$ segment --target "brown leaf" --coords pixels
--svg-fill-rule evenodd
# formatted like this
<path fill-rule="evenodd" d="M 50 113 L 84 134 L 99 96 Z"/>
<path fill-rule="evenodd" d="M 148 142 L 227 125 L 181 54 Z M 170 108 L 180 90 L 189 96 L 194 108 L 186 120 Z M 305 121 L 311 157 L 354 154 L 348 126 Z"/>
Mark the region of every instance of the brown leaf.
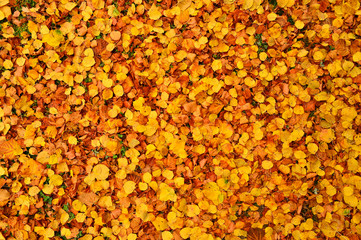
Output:
<path fill-rule="evenodd" d="M 257 228 L 252 228 L 248 231 L 247 238 L 247 239 L 252 240 L 263 240 L 264 238 L 265 233 L 263 229 Z"/>

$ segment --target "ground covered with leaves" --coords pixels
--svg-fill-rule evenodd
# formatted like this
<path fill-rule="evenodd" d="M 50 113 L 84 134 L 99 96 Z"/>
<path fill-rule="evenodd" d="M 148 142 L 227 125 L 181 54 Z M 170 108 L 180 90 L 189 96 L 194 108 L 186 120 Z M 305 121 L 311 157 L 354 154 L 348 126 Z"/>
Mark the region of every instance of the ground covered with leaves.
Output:
<path fill-rule="evenodd" d="M 361 9 L 359 0 L 169 0 L 161 1 L 139 0 L 90 0 L 84 1 L 0 0 L 0 239 L 75 239 L 79 240 L 126 239 L 202 240 L 279 239 L 357 239 L 361 232 L 361 164 L 360 160 L 361 146 L 360 84 L 361 80 Z"/>

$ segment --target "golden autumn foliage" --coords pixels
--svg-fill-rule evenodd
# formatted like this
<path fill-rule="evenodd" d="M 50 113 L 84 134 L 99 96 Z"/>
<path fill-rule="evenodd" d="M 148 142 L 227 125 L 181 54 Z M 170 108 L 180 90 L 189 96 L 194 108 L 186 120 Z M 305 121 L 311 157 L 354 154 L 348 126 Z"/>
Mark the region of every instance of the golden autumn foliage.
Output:
<path fill-rule="evenodd" d="M 359 0 L 94 0 L 80 1 L 0 0 L 0 239 L 69 239 L 82 240 L 123 239 L 205 240 L 278 239 L 332 239 L 355 240 L 361 236 L 361 86 L 361 5 Z"/>

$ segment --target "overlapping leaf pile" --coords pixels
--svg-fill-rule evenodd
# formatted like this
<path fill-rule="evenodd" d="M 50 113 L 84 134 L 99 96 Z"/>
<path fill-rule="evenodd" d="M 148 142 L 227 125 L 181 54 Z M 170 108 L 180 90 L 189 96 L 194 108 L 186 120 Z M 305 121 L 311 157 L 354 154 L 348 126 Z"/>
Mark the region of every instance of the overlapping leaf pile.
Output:
<path fill-rule="evenodd" d="M 91 0 L 84 1 L 0 0 L 0 155 L 0 239 L 166 239 L 245 239 L 248 233 L 270 239 L 323 239 L 328 238 L 357 239 L 361 232 L 361 180 L 360 171 L 361 135 L 360 94 L 361 72 L 361 8 L 358 0 L 200 0 L 133 1 Z"/>

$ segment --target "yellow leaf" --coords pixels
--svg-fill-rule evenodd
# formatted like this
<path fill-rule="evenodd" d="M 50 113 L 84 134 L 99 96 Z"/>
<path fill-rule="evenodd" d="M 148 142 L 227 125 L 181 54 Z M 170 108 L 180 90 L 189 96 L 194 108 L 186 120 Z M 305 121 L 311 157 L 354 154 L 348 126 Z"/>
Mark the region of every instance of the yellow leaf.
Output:
<path fill-rule="evenodd" d="M 47 228 L 44 233 L 44 235 L 43 235 L 45 239 L 48 239 L 53 237 L 54 235 L 54 230 L 50 228 Z"/>
<path fill-rule="evenodd" d="M 356 52 L 353 56 L 353 60 L 354 62 L 358 62 L 361 61 L 361 52 Z"/>
<path fill-rule="evenodd" d="M 295 4 L 295 0 L 288 0 L 287 7 L 291 7 Z"/>
<path fill-rule="evenodd" d="M 131 29 L 131 33 L 134 37 L 135 36 L 139 35 L 140 31 L 137 29 L 139 28 L 133 27 Z"/>
<path fill-rule="evenodd" d="M 176 186 L 176 187 L 180 187 L 180 186 L 184 185 L 184 178 L 182 177 L 176 177 L 174 180 L 174 182 Z"/>
<path fill-rule="evenodd" d="M 112 87 L 113 83 L 113 80 L 108 78 L 104 79 L 103 78 L 102 82 L 104 86 L 108 88 Z"/>
<path fill-rule="evenodd" d="M 185 212 L 188 217 L 194 217 L 200 214 L 200 209 L 197 205 L 191 204 L 192 205 L 187 205 L 186 208 L 186 212 Z"/>
<path fill-rule="evenodd" d="M 261 129 L 259 128 L 255 128 L 253 131 L 255 138 L 255 140 L 259 141 L 259 140 L 263 139 L 264 135 Z"/>
<path fill-rule="evenodd" d="M 0 10 L 0 21 L 4 19 L 5 19 L 5 14 L 1 8 Z M 0 239 L 1 239 L 1 238 L 0 237 Z"/>
<path fill-rule="evenodd" d="M 62 176 L 58 175 L 59 174 L 55 174 L 51 176 L 49 180 L 49 184 L 51 185 L 58 186 L 62 185 L 63 181 L 63 180 Z"/>
<path fill-rule="evenodd" d="M 175 60 L 178 62 L 180 62 L 185 58 L 186 58 L 188 53 L 186 51 L 182 50 L 181 50 L 177 52 L 175 56 Z"/>
<path fill-rule="evenodd" d="M 142 203 L 138 204 L 137 203 L 135 215 L 144 221 L 148 221 L 146 220 L 149 219 L 148 208 L 146 204 Z"/>
<path fill-rule="evenodd" d="M 161 183 L 159 187 L 160 191 L 159 198 L 159 200 L 164 201 L 171 201 L 175 202 L 177 199 L 177 195 L 175 193 L 174 189 L 170 187 L 166 184 L 165 183 Z"/>
<path fill-rule="evenodd" d="M 347 160 L 348 170 L 351 171 L 357 171 L 359 169 L 359 165 L 357 160 L 353 158 L 349 158 L 351 159 Z"/>
<path fill-rule="evenodd" d="M 206 44 L 208 42 L 208 38 L 204 36 L 203 36 L 198 40 L 199 44 Z"/>
<path fill-rule="evenodd" d="M 270 21 L 274 21 L 278 16 L 276 13 L 272 12 L 273 13 L 269 13 L 267 16 L 267 19 Z"/>
<path fill-rule="evenodd" d="M 148 14 L 150 19 L 154 20 L 158 20 L 162 15 L 154 3 L 150 9 L 149 8 Z"/>
<path fill-rule="evenodd" d="M 91 0 L 93 6 L 97 9 L 103 9 L 105 4 L 104 0 Z"/>
<path fill-rule="evenodd" d="M 32 21 L 28 21 L 28 29 L 32 35 L 34 39 L 35 37 L 36 39 L 36 35 L 39 30 L 39 28 L 37 24 Z"/>
<path fill-rule="evenodd" d="M 299 57 L 305 57 L 308 53 L 308 51 L 304 49 L 303 49 L 299 50 L 299 51 L 297 55 Z"/>
<path fill-rule="evenodd" d="M 206 150 L 206 149 L 204 145 L 198 145 L 194 147 L 193 146 L 193 151 L 199 154 L 203 154 Z"/>
<path fill-rule="evenodd" d="M 83 62 L 82 60 L 82 65 L 86 67 L 90 67 L 94 65 L 95 63 L 95 61 L 93 57 L 84 57 Z"/>
<path fill-rule="evenodd" d="M 174 212 L 170 212 L 169 214 L 168 212 L 167 219 L 169 222 L 175 222 L 177 218 L 177 214 Z"/>
<path fill-rule="evenodd" d="M 45 133 L 48 137 L 53 138 L 55 138 L 57 133 L 57 128 L 54 126 L 48 126 L 45 131 Z"/>
<path fill-rule="evenodd" d="M 40 189 L 36 186 L 32 186 L 34 187 L 30 187 L 28 191 L 29 195 L 32 196 L 36 196 L 40 191 Z"/>
<path fill-rule="evenodd" d="M 71 11 L 77 4 L 74 2 L 67 2 L 64 6 L 65 9 L 69 11 Z"/>
<path fill-rule="evenodd" d="M 254 2 L 254 0 L 245 0 L 245 2 L 243 4 L 243 9 L 245 9 L 245 10 L 249 9 L 253 6 Z"/>
<path fill-rule="evenodd" d="M 300 150 L 294 152 L 294 154 L 295 158 L 298 159 L 305 159 L 306 158 L 306 154 L 302 151 L 298 151 Z"/>
<path fill-rule="evenodd" d="M 150 183 L 152 179 L 152 177 L 151 173 L 147 172 L 145 173 L 144 173 L 143 177 L 143 181 L 146 183 Z"/>
<path fill-rule="evenodd" d="M 203 193 L 206 198 L 212 201 L 213 201 L 214 204 L 218 204 L 223 202 L 224 199 L 219 187 L 215 182 L 210 182 L 206 184 L 203 190 Z"/>
<path fill-rule="evenodd" d="M 327 101 L 329 98 L 329 94 L 328 96 L 327 92 L 323 91 L 319 93 L 315 96 L 315 100 L 320 101 Z"/>
<path fill-rule="evenodd" d="M 262 95 L 263 94 L 259 92 L 255 94 L 254 99 L 256 101 L 260 103 L 263 103 L 265 99 L 266 98 Z"/>
<path fill-rule="evenodd" d="M 345 107 L 347 108 L 343 108 L 341 112 L 342 117 L 341 118 L 342 120 L 347 122 L 350 123 L 353 121 L 353 120 L 358 114 L 355 108 L 353 107 Z"/>
<path fill-rule="evenodd" d="M 84 56 L 89 57 L 94 57 L 94 52 L 92 48 L 88 48 L 86 49 L 85 49 L 83 53 L 84 53 Z"/>
<path fill-rule="evenodd" d="M 139 184 L 138 185 L 140 190 L 143 191 L 147 190 L 148 188 L 148 184 L 143 182 L 139 182 Z"/>
<path fill-rule="evenodd" d="M 50 113 L 54 115 L 58 114 L 58 110 L 54 107 L 51 107 L 49 110 Z"/>
<path fill-rule="evenodd" d="M 99 206 L 104 208 L 108 208 L 113 206 L 113 205 L 112 201 L 111 196 L 103 196 L 99 199 L 98 204 Z"/>
<path fill-rule="evenodd" d="M 113 89 L 113 91 L 116 97 L 119 97 L 124 95 L 124 91 L 122 86 L 120 85 L 116 85 Z"/>
<path fill-rule="evenodd" d="M 0 7 L 7 5 L 9 2 L 9 0 L 0 0 Z"/>
<path fill-rule="evenodd" d="M 46 43 L 52 47 L 58 47 L 63 40 L 64 42 L 64 37 L 61 32 L 60 30 L 51 30 L 49 33 L 44 35 L 42 41 Z"/>
<path fill-rule="evenodd" d="M 137 239 L 137 235 L 133 233 L 132 233 L 127 236 L 127 240 L 136 240 Z"/>
<path fill-rule="evenodd" d="M 263 52 L 262 51 L 259 55 L 259 58 L 261 61 L 265 61 L 266 60 L 268 56 L 267 53 Z"/>
<path fill-rule="evenodd" d="M 139 97 L 138 99 L 133 102 L 133 105 L 135 109 L 139 111 L 142 110 L 143 106 L 144 102 L 145 104 L 145 99 L 143 97 Z"/>
<path fill-rule="evenodd" d="M 108 111 L 108 115 L 112 118 L 114 118 L 118 115 L 118 111 L 114 108 L 113 108 Z"/>
<path fill-rule="evenodd" d="M 252 87 L 251 88 L 256 86 L 257 84 L 257 82 L 253 79 L 250 77 L 246 77 L 244 81 L 244 82 L 248 87 Z"/>
<path fill-rule="evenodd" d="M 309 143 L 307 146 L 308 151 L 313 154 L 314 154 L 318 151 L 318 147 L 317 144 L 313 143 Z"/>
<path fill-rule="evenodd" d="M 69 218 L 69 214 L 65 212 L 63 212 L 60 217 L 60 220 L 61 224 L 65 224 L 68 220 Z"/>
<path fill-rule="evenodd" d="M 310 218 L 306 220 L 307 221 L 301 224 L 301 228 L 302 228 L 307 231 L 309 231 L 313 229 L 314 225 L 313 219 Z"/>
<path fill-rule="evenodd" d="M 162 231 L 162 239 L 165 240 L 169 240 L 173 239 L 173 234 L 172 233 L 168 231 L 164 231 L 163 233 Z"/>
<path fill-rule="evenodd" d="M 214 71 L 220 70 L 222 68 L 222 64 L 221 60 L 218 59 L 213 61 L 211 66 Z"/>
<path fill-rule="evenodd" d="M 14 66 L 13 65 L 12 61 L 11 61 L 7 59 L 3 62 L 3 67 L 6 69 L 10 69 Z"/>
<path fill-rule="evenodd" d="M 295 22 L 295 24 L 296 28 L 301 29 L 303 29 L 305 25 L 302 21 L 298 20 Z"/>
<path fill-rule="evenodd" d="M 335 18 L 332 22 L 332 25 L 337 28 L 341 28 L 343 24 L 343 19 L 342 19 L 339 17 Z"/>
<path fill-rule="evenodd" d="M 123 186 L 123 188 L 126 194 L 128 195 L 132 193 L 136 188 L 136 183 L 132 181 L 126 181 Z"/>
<path fill-rule="evenodd" d="M 262 167 L 267 170 L 271 169 L 273 167 L 273 163 L 272 162 L 268 160 L 264 160 L 263 162 L 262 160 Z"/>
<path fill-rule="evenodd" d="M 52 194 L 52 193 L 54 189 L 54 185 L 46 184 L 45 184 L 42 190 L 44 193 L 49 195 Z"/>
<path fill-rule="evenodd" d="M 183 228 L 182 231 L 181 229 L 179 233 L 180 235 L 183 239 L 187 239 L 191 236 L 192 232 L 192 228 L 188 227 Z"/>
<path fill-rule="evenodd" d="M 329 186 L 326 186 L 326 193 L 330 196 L 334 196 L 337 192 L 336 188 L 331 185 L 327 185 Z"/>
<path fill-rule="evenodd" d="M 34 86 L 28 85 L 26 87 L 26 91 L 30 94 L 34 94 L 36 92 L 36 88 Z"/>
<path fill-rule="evenodd" d="M 174 175 L 173 171 L 167 170 L 166 170 L 162 172 L 162 177 L 163 175 L 166 179 L 171 180 L 172 179 Z"/>
<path fill-rule="evenodd" d="M 289 0 L 277 0 L 277 3 L 279 7 L 284 8 L 288 5 Z"/>
<path fill-rule="evenodd" d="M 71 232 L 68 228 L 62 227 L 60 231 L 60 233 L 61 235 L 67 237 L 65 238 L 69 238 L 71 236 Z"/>
<path fill-rule="evenodd" d="M 352 187 L 344 187 L 343 192 L 344 196 L 349 196 L 353 195 L 353 191 L 354 192 Z"/>
<path fill-rule="evenodd" d="M 304 112 L 304 108 L 301 106 L 297 105 L 296 107 L 295 105 L 294 112 L 294 113 L 298 115 L 302 115 Z"/>
<path fill-rule="evenodd" d="M 324 60 L 326 56 L 325 55 L 322 51 L 316 51 L 313 56 L 313 57 L 315 61 L 319 61 Z"/>
<path fill-rule="evenodd" d="M 95 166 L 94 167 L 92 171 L 92 173 L 95 175 L 93 176 L 99 180 L 106 180 L 108 178 L 109 174 L 109 168 L 103 164 L 99 164 Z"/>
<path fill-rule="evenodd" d="M 344 196 L 344 199 L 345 203 L 346 203 L 352 207 L 357 207 L 358 205 L 358 198 L 356 196 L 352 195 L 350 196 Z"/>
<path fill-rule="evenodd" d="M 72 136 L 69 136 L 68 141 L 69 144 L 73 145 L 77 145 L 78 141 L 76 137 Z"/>
<path fill-rule="evenodd" d="M 223 123 L 221 123 L 219 130 L 220 133 L 224 135 L 223 137 L 225 138 L 229 138 L 233 135 L 234 131 L 234 130 L 231 124 Z"/>
<path fill-rule="evenodd" d="M 161 231 L 165 230 L 168 226 L 167 222 L 164 218 L 160 217 L 156 217 L 155 220 L 152 221 L 153 224 L 157 231 Z"/>

